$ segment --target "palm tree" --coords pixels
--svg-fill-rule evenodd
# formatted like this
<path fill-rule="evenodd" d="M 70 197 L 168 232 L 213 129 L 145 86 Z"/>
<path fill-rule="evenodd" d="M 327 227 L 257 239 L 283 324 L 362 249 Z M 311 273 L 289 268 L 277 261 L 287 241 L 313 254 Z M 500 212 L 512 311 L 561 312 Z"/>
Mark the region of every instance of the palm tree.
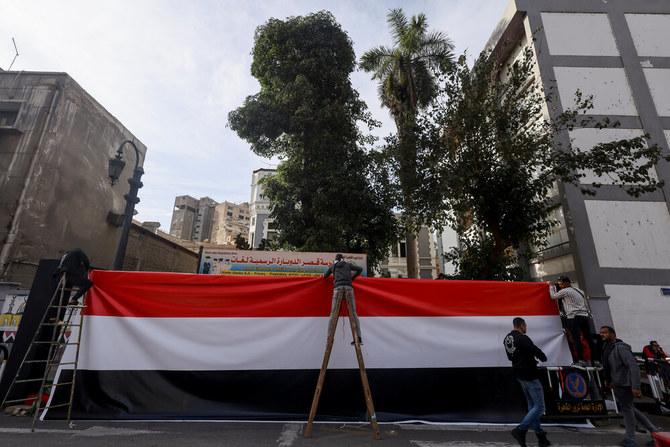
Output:
<path fill-rule="evenodd" d="M 389 109 L 397 127 L 399 147 L 396 155 L 400 168 L 398 173 L 402 192 L 403 207 L 407 209 L 417 185 L 417 153 L 415 128 L 417 113 L 420 108 L 427 106 L 434 97 L 438 89 L 436 73 L 445 72 L 454 66 L 453 44 L 447 36 L 439 32 L 428 32 L 427 18 L 424 14 L 413 16 L 408 20 L 402 9 L 392 9 L 388 15 L 388 20 L 395 45 L 391 48 L 380 46 L 367 51 L 361 58 L 360 67 L 367 72 L 373 72 L 372 80 L 379 80 L 378 91 L 382 105 Z M 408 231 L 406 237 L 408 278 L 418 278 L 418 248 L 413 217 L 410 216 Z"/>

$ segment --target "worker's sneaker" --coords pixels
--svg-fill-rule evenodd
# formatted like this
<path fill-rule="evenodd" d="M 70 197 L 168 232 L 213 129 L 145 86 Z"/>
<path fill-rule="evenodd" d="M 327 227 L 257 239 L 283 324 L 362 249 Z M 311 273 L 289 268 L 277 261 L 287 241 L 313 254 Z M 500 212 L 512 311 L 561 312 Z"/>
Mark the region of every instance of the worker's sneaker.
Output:
<path fill-rule="evenodd" d="M 358 336 L 358 341 L 357 341 L 359 345 L 362 345 L 363 343 L 361 338 L 359 337 Z M 356 343 L 356 341 L 352 341 L 351 344 L 353 347 Z"/>
<path fill-rule="evenodd" d="M 547 438 L 547 437 L 546 433 L 538 434 L 536 433 L 538 440 L 538 446 L 541 447 L 548 447 L 552 445 L 550 441 Z"/>
<path fill-rule="evenodd" d="M 526 437 L 527 430 L 522 430 L 518 427 L 515 427 L 510 433 L 514 439 L 518 442 L 521 447 L 527 447 L 526 440 L 525 441 Z"/>
<path fill-rule="evenodd" d="M 581 369 L 585 369 L 586 368 L 586 364 L 585 362 L 580 360 L 580 361 L 575 362 L 570 366 L 573 368 Z"/>

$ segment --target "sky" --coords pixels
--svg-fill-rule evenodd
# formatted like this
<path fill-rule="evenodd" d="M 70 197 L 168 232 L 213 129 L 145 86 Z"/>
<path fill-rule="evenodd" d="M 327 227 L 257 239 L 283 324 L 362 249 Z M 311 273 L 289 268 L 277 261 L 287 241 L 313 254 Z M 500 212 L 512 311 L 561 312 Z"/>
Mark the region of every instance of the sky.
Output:
<path fill-rule="evenodd" d="M 148 148 L 135 220 L 161 222 L 161 230 L 168 233 L 175 197 L 182 194 L 238 203 L 249 202 L 252 171 L 261 168 L 274 168 L 278 162 L 254 155 L 247 142 L 226 126 L 228 113 L 242 105 L 245 98 L 259 91 L 259 84 L 250 74 L 254 30 L 271 18 L 283 19 L 324 10 L 330 11 L 352 41 L 357 58 L 370 48 L 393 43 L 386 20 L 389 9 L 402 8 L 408 16 L 425 13 L 431 30 L 440 31 L 452 39 L 457 55 L 466 52 L 475 57 L 484 47 L 509 2 L 505 0 L 371 0 L 305 1 L 157 0 L 23 0 L 2 2 L 0 8 L 0 68 L 7 70 L 15 56 L 13 37 L 19 53 L 11 70 L 66 72 Z M 352 73 L 352 83 L 382 126 L 375 134 L 382 137 L 396 130 L 387 110 L 380 108 L 376 84 L 367 72 Z"/>

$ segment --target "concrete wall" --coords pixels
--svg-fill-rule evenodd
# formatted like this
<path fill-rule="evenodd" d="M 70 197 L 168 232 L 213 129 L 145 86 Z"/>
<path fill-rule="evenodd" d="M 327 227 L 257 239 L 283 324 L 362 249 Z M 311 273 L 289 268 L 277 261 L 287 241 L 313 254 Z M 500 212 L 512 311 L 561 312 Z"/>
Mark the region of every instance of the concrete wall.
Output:
<path fill-rule="evenodd" d="M 129 191 L 128 180 L 135 162 L 135 153 L 129 145 L 125 146 L 124 155 L 127 165 L 118 183 L 112 188 L 108 178 L 108 162 L 123 141 L 133 140 L 141 152 L 140 166 L 147 149 L 122 125 L 65 73 L 0 72 L 0 101 L 19 101 L 21 105 L 15 129 L 0 129 L 0 281 L 15 281 L 29 287 L 40 258 L 58 258 L 67 250 L 78 246 L 88 254 L 93 265 L 111 269 L 121 228 L 110 226 L 105 220 L 109 212 L 123 213 L 125 202 L 123 195 Z"/>
<path fill-rule="evenodd" d="M 172 272 L 191 273 L 196 273 L 198 254 L 179 245 L 157 235 L 152 232 L 133 223 L 131 227 L 123 270 L 136 271 Z"/>

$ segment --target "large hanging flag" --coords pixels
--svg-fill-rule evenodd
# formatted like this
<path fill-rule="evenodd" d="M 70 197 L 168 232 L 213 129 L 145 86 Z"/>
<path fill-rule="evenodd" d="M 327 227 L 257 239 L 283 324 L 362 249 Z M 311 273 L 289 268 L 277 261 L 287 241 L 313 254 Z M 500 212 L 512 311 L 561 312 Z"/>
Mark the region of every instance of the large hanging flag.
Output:
<path fill-rule="evenodd" d="M 225 276 L 134 272 L 94 271 L 91 276 L 94 286 L 88 294 L 78 366 L 73 419 L 217 419 L 240 420 L 306 420 L 324 353 L 333 287 L 332 278 Z M 518 315 L 528 321 L 528 334 L 549 357 L 548 365 L 569 365 L 571 359 L 555 303 L 549 297 L 546 283 L 529 283 L 359 278 L 353 284 L 364 344 L 363 352 L 379 421 L 415 420 L 504 422 L 518 418 L 509 405 L 522 399 L 501 342 Z M 365 420 L 366 410 L 348 318 L 340 318 L 316 420 Z M 63 366 L 57 380 L 65 381 L 72 377 L 71 367 Z M 74 357 L 74 349 L 68 348 L 64 361 Z M 52 410 L 48 417 L 61 417 Z"/>

